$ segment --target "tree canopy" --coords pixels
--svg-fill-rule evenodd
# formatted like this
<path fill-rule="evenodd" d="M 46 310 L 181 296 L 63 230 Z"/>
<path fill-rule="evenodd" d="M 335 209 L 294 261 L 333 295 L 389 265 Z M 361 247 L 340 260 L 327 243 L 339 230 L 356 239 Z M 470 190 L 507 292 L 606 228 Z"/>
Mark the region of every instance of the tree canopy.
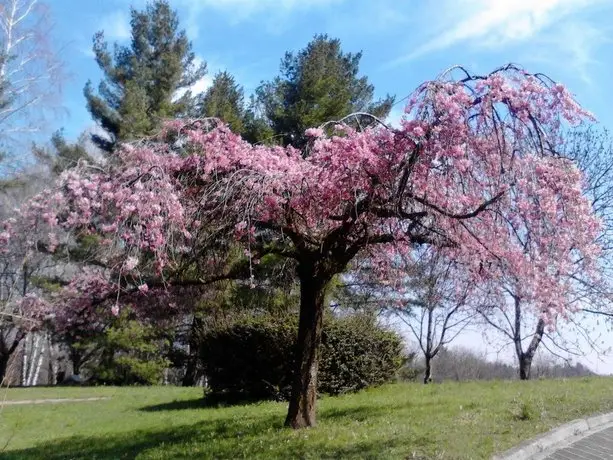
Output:
<path fill-rule="evenodd" d="M 338 123 L 328 132 L 316 127 L 305 130 L 309 156 L 293 147 L 251 145 L 219 122 L 175 120 L 167 124 L 157 140 L 123 145 L 106 169 L 81 167 L 63 173 L 54 191 L 37 196 L 23 212 L 25 225 L 48 227 L 50 235 L 93 233 L 99 237 L 107 269 L 78 276 L 59 299 L 64 313 L 107 305 L 117 312 L 123 302 L 143 305 L 145 315 L 166 305 L 160 294 L 174 288 L 194 288 L 224 277 L 253 276 L 262 257 L 272 255 L 293 259 L 300 284 L 300 312 L 296 376 L 286 423 L 294 428 L 315 425 L 317 364 L 326 289 L 333 277 L 347 269 L 357 256 L 369 258 L 379 280 L 394 281 L 394 254 L 409 256 L 415 245 L 429 245 L 466 267 L 466 276 L 480 281 L 510 276 L 521 281 L 521 294 L 546 322 L 568 306 L 569 287 L 561 275 L 573 273 L 580 267 L 590 274 L 599 249 L 595 242 L 600 225 L 582 191 L 582 175 L 573 162 L 557 154 L 564 122 L 576 122 L 587 116 L 563 87 L 509 65 L 484 76 L 474 76 L 459 68 L 459 78 L 445 78 L 421 84 L 410 101 L 400 128 L 393 130 L 375 123 L 364 130 Z M 249 264 L 230 268 L 223 253 L 226 236 L 243 245 Z M 0 243 L 15 234 L 15 229 L 6 228 Z M 531 238 L 517 238 L 516 231 Z"/>

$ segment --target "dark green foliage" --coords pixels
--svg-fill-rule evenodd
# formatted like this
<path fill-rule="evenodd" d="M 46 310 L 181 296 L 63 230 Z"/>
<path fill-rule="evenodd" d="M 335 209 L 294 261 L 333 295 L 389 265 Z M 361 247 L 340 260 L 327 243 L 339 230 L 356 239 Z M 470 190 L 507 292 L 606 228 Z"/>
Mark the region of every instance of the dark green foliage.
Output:
<path fill-rule="evenodd" d="M 187 89 L 205 74 L 206 68 L 204 64 L 198 65 L 190 43 L 184 31 L 180 30 L 177 13 L 170 8 L 169 1 L 157 0 L 148 4 L 143 11 L 131 10 L 131 28 L 132 38 L 130 46 L 115 45 L 112 53 L 102 31 L 94 36 L 93 50 L 98 64 L 105 76 L 96 93 L 91 82 L 87 83 L 84 91 L 88 108 L 94 118 L 107 133 L 108 137 L 93 135 L 92 139 L 102 150 L 111 151 L 116 141 L 128 140 L 150 134 L 158 127 L 161 120 L 188 114 L 194 107 L 195 99 Z M 182 91 L 186 92 L 177 100 L 177 95 Z"/>
<path fill-rule="evenodd" d="M 46 164 L 54 175 L 58 175 L 62 172 L 77 165 L 79 161 L 86 160 L 91 163 L 93 161 L 84 146 L 84 139 L 81 137 L 78 142 L 72 144 L 66 141 L 62 130 L 58 130 L 51 136 L 51 147 L 49 148 L 34 146 L 33 151 L 36 157 L 44 164 Z"/>
<path fill-rule="evenodd" d="M 318 388 L 320 392 L 333 395 L 356 391 L 367 387 L 380 385 L 393 379 L 405 361 L 401 337 L 396 334 L 377 325 L 374 318 L 368 315 L 353 315 L 340 319 L 333 319 L 329 318 L 325 325 L 322 340 L 322 351 L 319 363 L 319 371 L 322 379 Z"/>
<path fill-rule="evenodd" d="M 247 400 L 256 399 L 288 399 L 294 367 L 292 363 L 297 332 L 297 316 L 291 312 L 283 314 L 249 314 L 237 315 L 206 330 L 199 338 L 202 361 L 213 398 Z M 329 314 L 325 319 L 319 371 L 318 392 L 325 394 L 340 394 L 382 384 L 393 379 L 404 361 L 401 337 L 378 326 L 373 317 L 360 314 L 338 319 Z"/>
<path fill-rule="evenodd" d="M 100 362 L 93 371 L 93 380 L 98 383 L 118 385 L 143 384 L 157 384 L 161 382 L 164 369 L 168 367 L 169 363 L 160 352 L 164 349 L 166 344 L 162 343 L 157 330 L 154 326 L 145 324 L 133 318 L 129 309 L 125 309 L 112 325 L 105 330 L 101 338 L 100 348 L 102 355 Z"/>
<path fill-rule="evenodd" d="M 264 83 L 257 89 L 257 102 L 262 106 L 265 117 L 274 134 L 278 135 L 282 144 L 286 145 L 290 144 L 300 148 L 305 144 L 304 131 L 308 128 L 317 126 L 327 121 L 336 120 L 355 112 L 367 112 L 380 117 L 386 117 L 395 99 L 389 96 L 373 103 L 374 86 L 368 82 L 368 77 L 358 75 L 361 53 L 343 53 L 340 40 L 330 38 L 326 35 L 317 35 L 305 48 L 297 53 L 287 52 L 281 63 L 280 75 L 272 81 Z"/>
<path fill-rule="evenodd" d="M 240 134 L 243 132 L 245 111 L 243 101 L 244 96 L 242 88 L 236 82 L 232 75 L 225 71 L 216 74 L 211 86 L 205 93 L 200 100 L 196 114 L 196 117 L 215 117 L 220 119 L 227 123 L 233 132 Z"/>

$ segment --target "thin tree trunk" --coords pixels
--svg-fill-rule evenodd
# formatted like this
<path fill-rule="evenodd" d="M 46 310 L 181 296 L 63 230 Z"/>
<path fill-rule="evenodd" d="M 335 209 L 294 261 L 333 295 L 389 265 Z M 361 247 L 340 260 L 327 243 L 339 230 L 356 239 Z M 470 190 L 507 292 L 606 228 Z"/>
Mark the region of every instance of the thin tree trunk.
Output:
<path fill-rule="evenodd" d="M 9 354 L 4 353 L 0 355 L 0 386 L 4 385 L 8 385 L 8 379 L 5 383 L 5 380 L 8 368 L 8 363 L 10 358 Z"/>
<path fill-rule="evenodd" d="M 43 339 L 41 339 L 41 344 L 38 357 L 38 361 L 31 381 L 29 386 L 37 386 L 43 361 L 47 343 L 48 343 L 48 338 L 46 337 Z"/>
<path fill-rule="evenodd" d="M 431 356 L 427 355 L 425 357 L 425 364 L 424 379 L 423 383 L 426 384 L 431 383 L 432 372 L 432 368 L 431 363 L 432 359 Z"/>
<path fill-rule="evenodd" d="M 44 345 L 41 334 L 37 334 L 30 358 L 28 373 L 27 382 L 26 381 L 27 386 L 32 386 L 34 381 L 35 376 L 38 365 L 35 365 L 37 359 L 41 353 L 42 348 Z"/>
<path fill-rule="evenodd" d="M 532 362 L 539 345 L 541 342 L 545 327 L 545 323 L 543 319 L 539 319 L 534 334 L 526 352 L 521 353 L 519 357 L 519 368 L 520 380 L 529 380 L 530 378 Z"/>
<path fill-rule="evenodd" d="M 27 386 L 28 361 L 29 348 L 29 344 L 31 341 L 31 337 L 29 333 L 25 338 L 23 349 L 22 361 L 21 378 L 21 386 Z"/>
<path fill-rule="evenodd" d="M 195 315 L 190 328 L 189 347 L 185 374 L 182 380 L 182 386 L 194 386 L 198 378 L 198 344 L 197 335 L 202 326 L 202 319 Z"/>
<path fill-rule="evenodd" d="M 80 375 L 81 371 L 81 367 L 83 360 L 83 353 L 79 350 L 72 346 L 71 346 L 69 351 L 70 357 L 72 364 L 72 375 Z"/>
<path fill-rule="evenodd" d="M 57 379 L 59 370 L 59 366 L 57 352 L 55 345 L 52 349 L 53 350 L 50 357 L 50 376 L 48 380 L 51 385 L 57 385 Z"/>
<path fill-rule="evenodd" d="M 284 424 L 295 429 L 316 426 L 316 419 L 317 378 L 318 368 L 318 351 L 321 340 L 323 321 L 324 299 L 326 282 L 308 274 L 300 276 L 300 311 L 298 337 L 296 353 L 295 370 L 287 417 Z"/>

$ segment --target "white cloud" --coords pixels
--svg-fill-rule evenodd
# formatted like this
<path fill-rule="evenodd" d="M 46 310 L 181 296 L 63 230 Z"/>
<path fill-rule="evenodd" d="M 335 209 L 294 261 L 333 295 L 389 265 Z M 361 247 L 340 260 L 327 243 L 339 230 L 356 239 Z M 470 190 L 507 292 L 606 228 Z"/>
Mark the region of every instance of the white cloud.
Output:
<path fill-rule="evenodd" d="M 127 12 L 123 10 L 117 10 L 103 17 L 98 26 L 98 30 L 104 30 L 105 38 L 111 41 L 123 41 L 128 40 L 131 36 L 130 20 Z"/>
<path fill-rule="evenodd" d="M 188 88 L 183 88 L 177 91 L 174 95 L 173 99 L 176 100 L 182 97 L 188 90 L 191 91 L 192 95 L 195 95 L 203 93 L 212 85 L 213 77 L 211 72 L 210 63 L 207 63 L 207 74 L 205 75 Z M 194 63 L 195 67 L 199 67 L 204 61 L 199 55 L 194 58 Z"/>
<path fill-rule="evenodd" d="M 400 121 L 404 114 L 404 104 L 401 103 L 394 106 L 390 111 L 390 112 L 385 120 L 387 124 L 394 128 L 400 128 Z"/>
<path fill-rule="evenodd" d="M 414 51 L 395 60 L 391 64 L 396 65 L 430 53 L 461 44 L 484 48 L 500 48 L 511 44 L 527 42 L 544 31 L 553 24 L 581 12 L 584 8 L 598 4 L 612 3 L 611 0 L 446 0 L 438 3 L 437 8 L 427 12 L 431 18 L 423 20 L 432 30 L 432 37 L 419 46 Z M 439 13 L 442 11 L 453 11 L 453 15 Z M 561 43 L 562 47 L 568 43 Z"/>

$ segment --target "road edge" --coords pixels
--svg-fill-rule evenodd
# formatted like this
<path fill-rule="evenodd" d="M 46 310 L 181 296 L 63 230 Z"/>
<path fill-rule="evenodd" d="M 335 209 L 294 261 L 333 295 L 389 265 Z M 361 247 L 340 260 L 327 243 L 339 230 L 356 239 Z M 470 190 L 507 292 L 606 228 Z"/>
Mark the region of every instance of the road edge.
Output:
<path fill-rule="evenodd" d="M 613 426 L 613 412 L 585 418 L 577 419 L 553 429 L 532 439 L 523 442 L 517 446 L 506 451 L 493 456 L 491 460 L 542 460 L 557 450 L 564 448 L 573 443 L 581 439 L 597 432 Z"/>

